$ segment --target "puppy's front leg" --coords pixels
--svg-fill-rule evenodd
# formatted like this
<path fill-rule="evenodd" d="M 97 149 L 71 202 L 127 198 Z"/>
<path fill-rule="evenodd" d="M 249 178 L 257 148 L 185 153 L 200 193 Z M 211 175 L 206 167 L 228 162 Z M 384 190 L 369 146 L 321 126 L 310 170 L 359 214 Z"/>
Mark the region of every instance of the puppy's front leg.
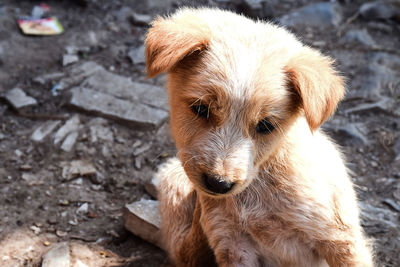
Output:
<path fill-rule="evenodd" d="M 255 246 L 252 240 L 245 233 L 240 232 L 239 227 L 232 222 L 233 220 L 225 216 L 222 210 L 220 212 L 213 210 L 213 211 L 202 214 L 200 221 L 202 228 L 208 239 L 209 244 L 214 252 L 218 266 L 221 267 L 237 267 L 241 266 L 246 267 L 253 267 L 260 266 L 260 264 Z"/>

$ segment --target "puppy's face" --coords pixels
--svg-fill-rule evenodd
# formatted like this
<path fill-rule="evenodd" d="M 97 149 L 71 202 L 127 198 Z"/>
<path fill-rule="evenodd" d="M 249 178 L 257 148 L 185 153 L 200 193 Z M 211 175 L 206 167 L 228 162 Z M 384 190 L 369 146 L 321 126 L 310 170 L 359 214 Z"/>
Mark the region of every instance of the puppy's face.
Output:
<path fill-rule="evenodd" d="M 304 47 L 291 35 L 282 29 L 266 24 L 258 24 L 233 14 L 214 10 L 205 9 L 198 11 L 184 10 L 167 20 L 160 19 L 155 22 L 147 37 L 147 67 L 150 77 L 164 71 L 168 71 L 169 77 L 168 85 L 171 109 L 171 127 L 179 151 L 178 155 L 189 178 L 201 191 L 213 196 L 224 196 L 237 193 L 246 188 L 257 175 L 258 170 L 278 149 L 293 121 L 304 112 L 311 129 L 315 130 L 332 112 L 343 93 L 343 87 L 340 79 L 331 68 L 329 59 L 310 49 Z M 221 30 L 220 25 L 234 26 L 234 34 Z M 210 22 L 210 16 L 219 17 Z"/>
<path fill-rule="evenodd" d="M 256 175 L 259 165 L 264 162 L 274 153 L 280 142 L 284 137 L 288 127 L 298 113 L 300 103 L 298 95 L 290 89 L 286 76 L 282 69 L 273 64 L 264 64 L 258 58 L 262 52 L 250 52 L 247 47 L 235 47 L 244 50 L 237 53 L 232 52 L 226 55 L 216 55 L 218 45 L 212 45 L 205 51 L 192 54 L 183 60 L 170 71 L 169 82 L 169 88 L 171 108 L 171 126 L 179 151 L 178 155 L 188 176 L 194 184 L 203 191 L 213 195 L 224 195 L 237 193 L 244 189 Z M 248 65 L 251 61 L 254 65 Z"/>

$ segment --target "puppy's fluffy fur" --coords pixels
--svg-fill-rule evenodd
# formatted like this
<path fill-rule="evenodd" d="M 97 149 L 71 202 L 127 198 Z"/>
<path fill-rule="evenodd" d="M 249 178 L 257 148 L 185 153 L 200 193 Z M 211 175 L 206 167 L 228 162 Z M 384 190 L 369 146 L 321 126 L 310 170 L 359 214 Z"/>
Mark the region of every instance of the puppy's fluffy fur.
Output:
<path fill-rule="evenodd" d="M 173 262 L 179 266 L 201 266 L 216 263 L 220 266 L 360 266 L 373 266 L 371 252 L 359 222 L 359 213 L 352 184 L 337 148 L 318 128 L 333 112 L 344 94 L 343 80 L 332 67 L 331 59 L 302 44 L 291 34 L 282 28 L 263 22 L 256 22 L 229 12 L 213 9 L 182 9 L 170 17 L 155 19 L 146 39 L 147 72 L 150 78 L 167 71 L 172 131 L 178 150 L 178 159 L 172 159 L 160 169 L 158 176 L 164 244 Z M 211 191 L 204 177 L 217 177 L 217 182 L 235 184 L 228 193 Z M 257 127 L 266 118 L 276 129 L 261 134 Z M 200 106 L 207 109 L 206 113 L 196 114 Z"/>

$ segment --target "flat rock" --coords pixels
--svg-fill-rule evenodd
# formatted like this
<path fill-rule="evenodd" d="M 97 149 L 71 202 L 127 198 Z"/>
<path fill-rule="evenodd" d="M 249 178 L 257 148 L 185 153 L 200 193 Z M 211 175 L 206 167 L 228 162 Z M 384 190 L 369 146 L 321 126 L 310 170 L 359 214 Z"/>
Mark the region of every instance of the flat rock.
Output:
<path fill-rule="evenodd" d="M 66 243 L 60 243 L 58 244 L 57 244 L 46 253 L 43 258 L 42 267 L 70 267 L 70 249 L 68 244 Z"/>
<path fill-rule="evenodd" d="M 62 121 L 48 121 L 46 122 L 37 128 L 35 130 L 32 134 L 31 136 L 31 140 L 38 142 L 40 142 L 44 140 L 50 133 L 52 133 L 61 122 Z"/>
<path fill-rule="evenodd" d="M 281 25 L 290 27 L 294 27 L 299 26 L 304 27 L 304 26 L 321 28 L 328 27 L 336 27 L 341 23 L 342 19 L 341 9 L 339 5 L 331 2 L 321 2 L 307 5 L 296 10 L 288 14 L 281 17 L 279 21 Z"/>
<path fill-rule="evenodd" d="M 15 109 L 20 109 L 29 106 L 38 104 L 37 103 L 37 101 L 33 97 L 27 96 L 25 92 L 22 89 L 18 88 L 14 88 L 6 93 L 4 97 Z"/>
<path fill-rule="evenodd" d="M 163 109 L 168 111 L 168 98 L 165 88 L 144 83 L 133 82 L 130 78 L 115 74 L 105 70 L 106 69 L 102 68 L 97 71 L 84 80 L 80 86 L 92 89 L 129 101 L 135 100 L 151 106 Z"/>
<path fill-rule="evenodd" d="M 135 101 L 131 101 L 123 100 L 111 95 L 87 88 L 82 88 L 76 87 L 71 90 L 72 94 L 71 100 L 69 102 L 71 106 L 84 110 L 87 112 L 109 118 L 115 119 L 134 127 L 144 130 L 158 128 L 168 117 L 168 113 L 164 110 L 157 108 Z"/>
<path fill-rule="evenodd" d="M 140 200 L 126 205 L 124 209 L 124 224 L 126 229 L 127 229 L 136 235 L 149 242 L 156 245 L 161 248 L 162 247 L 160 234 L 159 230 L 161 225 L 161 218 L 159 212 L 159 202 L 154 200 Z"/>

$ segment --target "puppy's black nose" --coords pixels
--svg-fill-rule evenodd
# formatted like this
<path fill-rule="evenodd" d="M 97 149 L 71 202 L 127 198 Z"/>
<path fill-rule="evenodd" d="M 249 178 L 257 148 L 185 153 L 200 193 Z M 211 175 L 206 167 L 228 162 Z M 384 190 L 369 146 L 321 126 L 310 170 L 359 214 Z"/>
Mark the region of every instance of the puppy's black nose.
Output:
<path fill-rule="evenodd" d="M 211 175 L 203 174 L 204 183 L 207 188 L 208 189 L 213 192 L 216 193 L 220 194 L 224 194 L 228 192 L 233 188 L 234 184 L 233 182 L 226 181 L 219 176 L 215 175 Z"/>

